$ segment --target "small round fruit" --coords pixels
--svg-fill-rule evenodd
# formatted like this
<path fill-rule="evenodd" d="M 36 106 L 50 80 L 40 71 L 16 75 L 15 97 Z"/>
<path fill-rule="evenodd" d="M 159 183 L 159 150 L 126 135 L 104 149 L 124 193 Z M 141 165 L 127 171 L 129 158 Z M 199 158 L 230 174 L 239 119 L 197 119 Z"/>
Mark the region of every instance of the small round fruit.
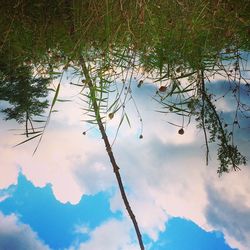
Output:
<path fill-rule="evenodd" d="M 180 130 L 179 128 L 178 134 L 183 135 L 184 133 L 184 129 L 182 127 Z"/>
<path fill-rule="evenodd" d="M 167 89 L 167 87 L 165 86 L 161 86 L 159 89 L 160 92 L 165 92 Z"/>
<path fill-rule="evenodd" d="M 114 116 L 114 113 L 109 113 L 108 115 L 111 120 Z"/>

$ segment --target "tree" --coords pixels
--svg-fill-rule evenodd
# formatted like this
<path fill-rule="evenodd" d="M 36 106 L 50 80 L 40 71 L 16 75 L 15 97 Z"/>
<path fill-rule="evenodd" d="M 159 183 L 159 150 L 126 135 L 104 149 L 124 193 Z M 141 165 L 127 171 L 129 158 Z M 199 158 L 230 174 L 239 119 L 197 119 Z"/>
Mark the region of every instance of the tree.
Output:
<path fill-rule="evenodd" d="M 28 136 L 28 122 L 31 127 L 33 132 L 35 132 L 32 122 L 34 117 L 40 116 L 48 106 L 48 101 L 43 99 L 48 96 L 48 90 L 49 78 L 45 78 L 34 76 L 31 66 L 26 65 L 14 66 L 9 65 L 5 63 L 0 63 L 0 99 L 8 102 L 10 106 L 1 110 L 5 115 L 5 119 L 8 120 L 14 119 L 19 123 L 26 123 L 26 136 Z"/>

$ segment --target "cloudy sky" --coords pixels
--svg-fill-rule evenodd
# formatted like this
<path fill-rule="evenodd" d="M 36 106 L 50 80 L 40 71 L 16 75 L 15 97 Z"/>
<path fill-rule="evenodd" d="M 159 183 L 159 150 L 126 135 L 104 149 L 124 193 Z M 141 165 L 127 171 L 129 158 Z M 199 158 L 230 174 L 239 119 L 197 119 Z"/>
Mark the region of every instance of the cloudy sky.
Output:
<path fill-rule="evenodd" d="M 37 152 L 32 156 L 37 140 L 14 148 L 12 147 L 24 138 L 17 135 L 20 131 L 13 131 L 12 128 L 22 128 L 14 122 L 0 121 L 0 168 L 1 172 L 0 183 L 0 249 L 28 249 L 109 250 L 136 250 L 138 246 L 134 231 L 121 199 L 112 168 L 105 152 L 105 148 L 96 127 L 88 131 L 86 135 L 81 134 L 91 126 L 83 121 L 85 117 L 81 108 L 83 104 L 77 96 L 73 102 L 55 104 L 59 112 L 53 114 Z M 141 132 L 140 121 L 132 100 L 128 103 L 127 110 L 131 126 L 124 122 L 116 139 L 113 148 L 130 202 L 142 232 L 146 249 L 151 250 L 169 249 L 174 250 L 230 250 L 234 249 L 247 250 L 250 245 L 250 170 L 248 166 L 243 167 L 241 171 L 226 174 L 219 178 L 216 172 L 218 167 L 216 152 L 216 145 L 211 145 L 209 165 L 205 163 L 205 146 L 202 131 L 197 130 L 194 121 L 185 129 L 184 135 L 179 135 L 177 127 L 170 125 L 168 121 L 180 123 L 179 117 L 165 116 L 155 111 L 160 108 L 152 98 L 156 87 L 146 83 L 139 89 L 134 81 L 132 92 L 143 121 L 143 139 L 138 139 Z M 235 132 L 240 150 L 249 157 L 249 130 L 246 122 L 242 122 L 242 127 Z M 218 106 L 229 120 L 233 113 L 231 96 L 218 100 Z M 60 94 L 61 98 L 72 98 L 79 91 L 74 87 L 65 83 Z M 119 122 L 119 114 L 107 123 L 107 130 L 112 142 Z M 220 82 L 214 90 L 218 93 L 224 91 L 224 83 Z M 243 101 L 247 101 L 249 96 L 243 96 Z"/>

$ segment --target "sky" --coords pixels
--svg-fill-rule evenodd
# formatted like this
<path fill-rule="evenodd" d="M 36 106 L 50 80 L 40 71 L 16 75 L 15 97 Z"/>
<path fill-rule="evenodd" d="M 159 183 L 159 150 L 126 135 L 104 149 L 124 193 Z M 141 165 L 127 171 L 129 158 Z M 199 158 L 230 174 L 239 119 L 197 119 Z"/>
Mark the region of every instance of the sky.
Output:
<path fill-rule="evenodd" d="M 132 250 L 139 249 L 132 224 L 123 205 L 112 168 L 105 152 L 105 148 L 96 126 L 83 135 L 82 133 L 91 126 L 84 122 L 87 118 L 81 109 L 83 104 L 76 94 L 80 91 L 65 81 L 61 89 L 60 98 L 69 99 L 75 97 L 73 102 L 57 103 L 55 108 L 60 112 L 53 113 L 41 143 L 36 154 L 32 155 L 38 141 L 32 141 L 17 147 L 12 146 L 24 139 L 16 134 L 20 131 L 9 129 L 22 127 L 13 121 L 0 121 L 0 168 L 1 172 L 0 183 L 0 249 L 69 250 Z M 143 139 L 139 139 L 141 132 L 140 119 L 132 100 L 128 103 L 126 108 L 130 121 L 131 127 L 124 121 L 113 145 L 113 149 L 131 206 L 135 214 L 142 233 L 146 249 L 151 250 L 230 250 L 234 249 L 247 250 L 250 245 L 250 176 L 249 163 L 240 171 L 234 172 L 218 177 L 217 171 L 218 165 L 216 153 L 216 144 L 211 146 L 208 167 L 205 161 L 205 145 L 202 131 L 198 130 L 193 120 L 185 130 L 184 135 L 178 135 L 178 128 L 167 123 L 170 122 L 180 123 L 179 117 L 157 113 L 160 108 L 152 98 L 156 88 L 150 82 L 143 84 L 141 88 L 136 88 L 136 82 L 132 82 L 132 93 L 138 109 L 143 120 Z M 242 121 L 241 128 L 235 131 L 236 139 L 240 149 L 249 159 L 249 122 Z M 225 119 L 230 120 L 234 113 L 234 102 L 231 96 L 217 100 L 218 110 L 223 111 Z M 114 139 L 119 121 L 119 115 L 115 114 L 114 119 L 107 121 L 107 132 L 110 138 Z M 209 88 L 221 96 L 226 87 L 224 82 L 218 81 Z M 242 96 L 242 102 L 248 102 L 249 96 Z"/>

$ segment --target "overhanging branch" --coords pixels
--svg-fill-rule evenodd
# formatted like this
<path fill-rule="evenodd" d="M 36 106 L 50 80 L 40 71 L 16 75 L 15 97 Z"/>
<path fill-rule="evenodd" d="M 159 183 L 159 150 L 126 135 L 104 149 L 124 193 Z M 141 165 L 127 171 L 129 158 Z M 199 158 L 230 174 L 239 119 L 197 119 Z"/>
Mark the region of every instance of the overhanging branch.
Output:
<path fill-rule="evenodd" d="M 90 76 L 89 71 L 84 60 L 81 56 L 80 61 L 82 69 L 82 70 L 86 79 L 86 83 L 89 88 L 91 101 L 92 103 L 95 114 L 96 120 L 104 142 L 110 161 L 114 171 L 115 175 L 123 201 L 127 211 L 132 221 L 137 237 L 140 247 L 141 250 L 145 250 L 140 231 L 136 218 L 132 210 L 126 194 L 117 163 L 116 162 L 111 146 L 102 121 L 101 118 L 99 109 L 96 98 L 95 87 L 92 81 Z"/>

